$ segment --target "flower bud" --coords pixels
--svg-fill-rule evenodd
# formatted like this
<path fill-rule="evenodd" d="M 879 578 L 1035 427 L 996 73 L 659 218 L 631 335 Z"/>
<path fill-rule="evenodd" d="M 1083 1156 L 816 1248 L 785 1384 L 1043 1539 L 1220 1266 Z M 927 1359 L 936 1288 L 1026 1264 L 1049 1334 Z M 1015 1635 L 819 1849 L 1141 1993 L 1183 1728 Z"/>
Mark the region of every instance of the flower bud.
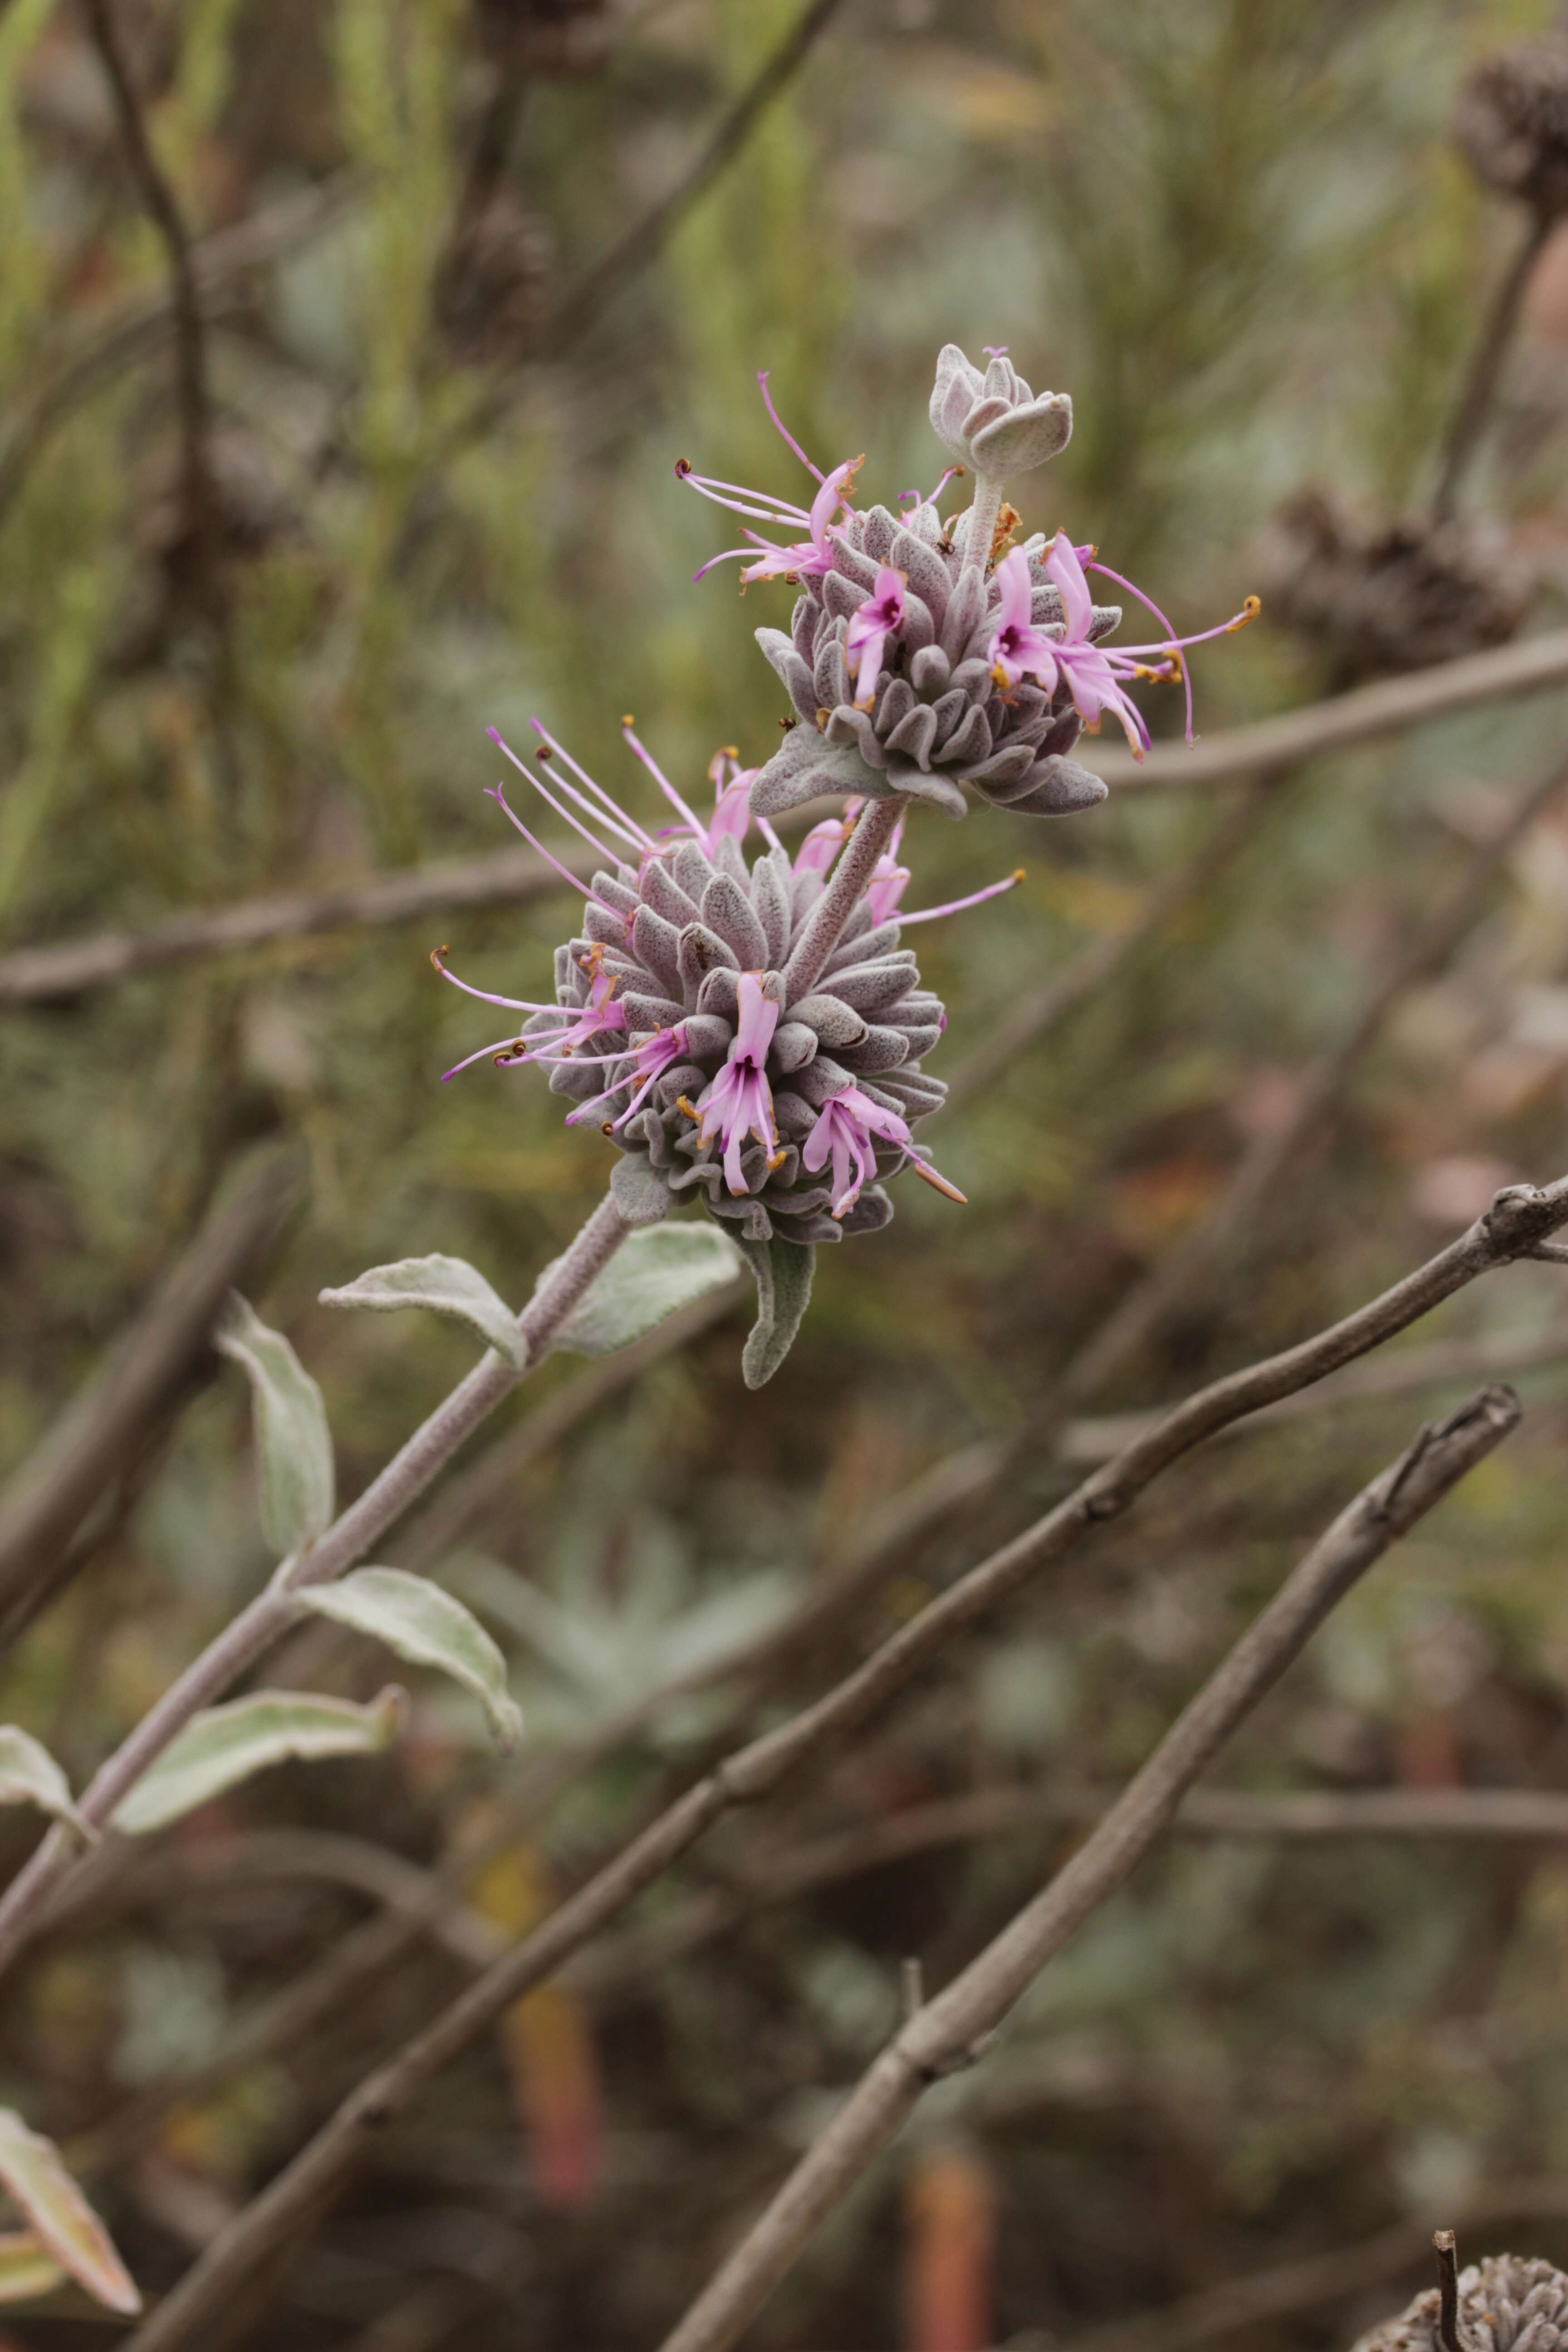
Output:
<path fill-rule="evenodd" d="M 993 355 L 984 377 L 956 344 L 947 344 L 941 352 L 930 407 L 931 421 L 937 436 L 954 460 L 996 480 L 1036 467 L 1059 453 L 1071 436 L 1072 408 L 1069 395 L 1048 392 L 1037 397 L 1003 352 Z"/>

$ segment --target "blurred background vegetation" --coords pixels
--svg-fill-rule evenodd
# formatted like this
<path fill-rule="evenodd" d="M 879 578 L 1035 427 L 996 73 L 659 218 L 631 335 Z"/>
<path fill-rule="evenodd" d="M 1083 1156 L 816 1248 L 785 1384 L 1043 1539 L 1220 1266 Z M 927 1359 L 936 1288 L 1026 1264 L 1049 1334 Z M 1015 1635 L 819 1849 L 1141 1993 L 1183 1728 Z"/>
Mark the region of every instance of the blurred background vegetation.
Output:
<path fill-rule="evenodd" d="M 1427 607 L 1347 632 L 1354 579 L 1418 550 L 1465 371 L 1523 212 L 1481 184 L 1449 134 L 1457 93 L 1479 60 L 1553 29 L 1542 0 L 847 0 L 668 232 L 613 258 L 687 173 L 801 17 L 802 0 L 117 0 L 116 20 L 167 184 L 195 239 L 318 205 L 290 245 L 205 301 L 212 512 L 192 516 L 167 334 L 123 324 L 167 285 L 167 257 L 129 170 L 101 61 L 67 0 L 0 10 L 0 953 L 510 847 L 484 731 L 541 717 L 636 806 L 622 711 L 688 790 L 721 744 L 759 762 L 776 741 L 782 702 L 750 634 L 789 592 L 691 581 L 725 519 L 682 492 L 676 458 L 798 496 L 802 478 L 763 413 L 757 370 L 822 464 L 866 448 L 865 496 L 890 499 L 941 470 L 924 413 L 938 346 L 1004 343 L 1035 383 L 1070 391 L 1071 446 L 1026 481 L 1028 529 L 1063 526 L 1134 575 L 1181 629 L 1276 587 L 1262 623 L 1194 657 L 1200 730 L 1209 736 L 1359 679 L 1560 625 L 1568 577 L 1568 228 L 1544 244 Z M 1309 763 L 1228 814 L 1235 791 L 1115 798 L 1070 826 L 916 817 L 911 904 L 1028 874 L 1012 897 L 920 937 L 952 1075 L 1030 992 L 1136 925 L 1150 893 L 1211 843 L 1210 868 L 1168 921 L 1068 1015 L 965 1094 L 931 1131 L 961 1211 L 914 1186 L 885 1235 L 822 1255 L 800 1343 L 758 1396 L 738 1381 L 741 1308 L 498 1457 L 437 1562 L 509 1646 L 531 1730 L 520 1770 L 770 1621 L 849 1556 L 869 1514 L 954 1449 L 1035 1428 L 1054 1381 L 1150 1270 L 1208 1239 L 1195 1275 L 1101 1381 L 1075 1384 L 1079 1415 L 1157 1401 L 1321 1326 L 1458 1231 L 1501 1183 L 1562 1172 L 1568 1132 L 1568 810 L 1522 828 L 1468 919 L 1384 1012 L 1297 1136 L 1304 1086 L 1560 745 L 1563 700 L 1550 694 Z M 1305 1541 L 1456 1386 L 1316 1412 L 1211 1449 L 1131 1522 L 985 1627 L 808 1786 L 723 1832 L 635 1920 L 616 1964 L 532 1997 L 390 2136 L 245 2340 L 289 2350 L 617 2347 L 655 2340 L 897 2016 L 900 1960 L 939 1984 L 1011 1914 L 1077 1832 L 1046 1815 L 873 1866 L 877 1838 L 900 1812 L 988 1790 L 1069 1797 L 1123 1777 Z M 1047 1975 L 1005 2042 L 943 2089 L 796 2273 L 755 2334 L 757 2344 L 861 2352 L 1065 2344 L 1240 2274 L 1408 2224 L 1408 2256 L 1233 2335 L 1238 2346 L 1345 2342 L 1421 2278 L 1421 2228 L 1472 2211 L 1465 2247 L 1568 2253 L 1568 1862 L 1548 1846 L 1493 1842 L 1178 1838 Z M 281 1139 L 295 1205 L 246 1285 L 326 1392 L 351 1494 L 462 1370 L 445 1328 L 334 1317 L 314 1302 L 361 1268 L 447 1251 L 519 1300 L 597 1197 L 608 1153 L 527 1073 L 440 1075 L 486 1017 L 431 974 L 447 940 L 480 985 L 537 994 L 563 899 L 292 940 L 14 1006 L 0 1027 L 0 1465 L 26 1463 L 194 1236 Z M 499 1768 L 470 1708 L 417 1687 L 413 1731 L 395 1755 L 283 1771 L 181 1825 L 166 1866 L 63 1923 L 16 1978 L 0 2024 L 0 2091 L 90 2168 L 93 2193 L 145 2288 L 168 2283 L 380 2053 L 460 1979 L 458 1960 L 421 1943 L 303 2038 L 236 2064 L 223 2053 L 374 1905 L 320 1845 L 279 1861 L 278 1832 L 330 1832 L 426 1866 L 495 1815 Z M 1521 1373 L 1523 1433 L 1343 1612 L 1258 1720 L 1227 1779 L 1255 1790 L 1568 1785 L 1568 1352 Z M 75 1780 L 263 1578 L 246 1396 L 195 1359 L 112 1465 L 13 1617 L 0 1712 L 47 1737 Z M 1075 1475 L 1047 1432 L 788 1670 L 653 1710 L 468 1891 L 473 1913 L 515 1933 L 726 1739 L 819 1686 L 989 1543 L 1007 1536 Z M 1413 1334 L 1549 1355 L 1563 1276 L 1514 1268 Z M 862 1834 L 848 1873 L 770 1904 L 747 1875 L 840 1832 Z M 70 2295 L 16 2309 L 0 2341 L 46 2350 L 104 2341 Z M 318 1643 L 276 1672 L 363 1694 L 382 1663 Z M 569 1364 L 506 1409 L 499 1443 L 574 1379 Z M 1291 1148 L 1232 1220 L 1237 1171 Z M 680 1947 L 699 1895 L 729 1923 Z"/>

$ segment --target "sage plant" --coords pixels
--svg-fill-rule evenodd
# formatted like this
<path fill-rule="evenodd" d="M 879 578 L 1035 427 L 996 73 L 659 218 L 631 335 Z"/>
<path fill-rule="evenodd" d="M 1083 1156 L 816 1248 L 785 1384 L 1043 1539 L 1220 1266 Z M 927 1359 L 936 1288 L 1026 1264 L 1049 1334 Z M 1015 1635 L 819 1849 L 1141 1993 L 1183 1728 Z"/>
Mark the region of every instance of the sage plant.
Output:
<path fill-rule="evenodd" d="M 279 1560 L 271 1580 L 189 1665 L 77 1796 L 58 1762 L 21 1727 L 0 1727 L 0 1801 L 29 1803 L 50 1822 L 45 1838 L 0 1900 L 0 1967 L 25 1947 L 89 1844 L 153 1833 L 280 1759 L 370 1752 L 398 1736 L 406 1704 L 395 1685 L 368 1706 L 291 1690 L 222 1697 L 294 1625 L 321 1615 L 460 1684 L 477 1701 L 503 1748 L 523 1735 L 500 1650 L 462 1604 L 423 1577 L 359 1562 L 508 1391 L 555 1346 L 604 1354 L 751 1265 L 760 1307 L 742 1366 L 753 1387 L 775 1371 L 800 1325 L 817 1246 L 879 1231 L 893 1213 L 886 1185 L 906 1171 L 962 1203 L 921 1134 L 946 1091 L 926 1066 L 947 1026 L 903 932 L 1010 890 L 1016 872 L 956 902 L 906 910 L 905 819 L 922 803 L 959 818 L 973 798 L 1026 814 L 1061 815 L 1095 806 L 1107 787 L 1068 755 L 1110 713 L 1141 756 L 1149 736 L 1131 684 L 1186 681 L 1185 648 L 1243 625 L 1256 602 L 1215 629 L 1180 639 L 1148 599 L 1059 532 L 1012 542 L 1019 520 L 1004 488 L 1064 447 L 1072 424 L 1066 394 L 1035 394 L 999 350 L 982 373 L 952 344 L 939 359 L 931 420 L 952 461 L 934 492 L 859 510 L 852 501 L 858 458 L 823 472 L 778 428 L 817 486 L 808 508 L 676 467 L 684 483 L 745 518 L 742 580 L 796 588 L 791 627 L 756 632 L 796 714 L 773 757 L 753 770 L 718 756 L 711 813 L 698 814 L 625 722 L 626 741 L 661 797 L 657 824 L 610 795 L 542 726 L 531 762 L 500 746 L 550 811 L 595 853 L 585 884 L 527 825 L 497 785 L 497 803 L 583 900 L 574 932 L 556 949 L 550 996 L 512 999 L 479 990 L 433 957 L 445 982 L 520 1018 L 445 1075 L 488 1057 L 504 1071 L 539 1069 L 614 1150 L 605 1195 L 517 1314 L 472 1265 L 435 1255 L 373 1269 L 322 1299 L 338 1307 L 430 1310 L 462 1323 L 484 1352 L 473 1369 L 351 1507 L 337 1510 L 332 1443 L 321 1392 L 288 1342 L 237 1299 L 217 1339 L 252 1388 L 264 1532 Z M 70 2276 L 117 2312 L 138 2308 L 136 2287 L 51 2143 L 0 2110 L 0 2182 L 23 2211 L 37 2280 Z M 1121 609 L 1093 603 L 1088 573 L 1107 577 L 1149 608 L 1163 634 L 1147 645 L 1111 646 Z M 773 824 L 825 794 L 843 802 L 788 848 Z M 944 520 L 937 501 L 966 469 L 976 477 L 973 504 Z M 706 1216 L 668 1221 L 687 1199 Z"/>

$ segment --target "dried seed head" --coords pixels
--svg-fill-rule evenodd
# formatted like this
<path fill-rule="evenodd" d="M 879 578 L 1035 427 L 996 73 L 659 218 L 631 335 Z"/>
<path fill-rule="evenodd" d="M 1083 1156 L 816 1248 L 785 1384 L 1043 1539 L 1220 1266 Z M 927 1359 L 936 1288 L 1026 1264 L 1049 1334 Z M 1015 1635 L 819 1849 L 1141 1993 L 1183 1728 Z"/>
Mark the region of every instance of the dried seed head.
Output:
<path fill-rule="evenodd" d="M 1458 2335 L 1469 2352 L 1568 2352 L 1568 2276 L 1545 2261 L 1503 2253 L 1466 2268 L 1458 2276 Z M 1417 2295 L 1403 2312 L 1360 2337 L 1352 2352 L 1438 2352 L 1440 2308 L 1439 2292 L 1435 2286 Z"/>
<path fill-rule="evenodd" d="M 1454 135 L 1480 179 L 1489 186 L 1522 201 L 1548 217 L 1568 210 L 1568 40 L 1560 38 L 1534 44 L 1521 44 L 1485 59 L 1475 68 L 1463 88 L 1454 120 Z"/>
<path fill-rule="evenodd" d="M 1279 509 L 1261 552 L 1265 585 L 1272 611 L 1329 655 L 1334 685 L 1343 687 L 1381 673 L 1425 667 L 1510 639 L 1529 608 L 1530 578 L 1495 527 L 1469 518 L 1443 520 L 1415 515 L 1374 530 L 1363 530 L 1339 503 L 1318 489 L 1300 493 Z"/>

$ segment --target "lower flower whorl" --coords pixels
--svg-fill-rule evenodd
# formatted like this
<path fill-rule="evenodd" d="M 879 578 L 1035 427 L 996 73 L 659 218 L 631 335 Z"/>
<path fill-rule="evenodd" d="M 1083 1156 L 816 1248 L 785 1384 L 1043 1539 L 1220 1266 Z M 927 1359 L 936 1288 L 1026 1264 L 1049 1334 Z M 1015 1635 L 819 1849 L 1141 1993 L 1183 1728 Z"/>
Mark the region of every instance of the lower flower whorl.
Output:
<path fill-rule="evenodd" d="M 552 1063 L 551 1087 L 581 1102 L 624 1153 L 640 1156 L 676 1197 L 691 1194 L 748 1240 L 784 1239 L 803 1245 L 879 1229 L 893 1213 L 879 1182 L 842 1179 L 844 1154 L 812 1153 L 820 1172 L 805 1168 L 805 1148 L 833 1097 L 858 1094 L 834 1120 L 835 1133 L 854 1118 L 864 1142 L 854 1166 L 887 1177 L 925 1156 L 902 1139 L 945 1098 L 945 1087 L 920 1067 L 946 1026 L 942 1003 L 921 986 L 913 951 L 901 948 L 897 919 L 877 921 L 867 900 L 857 906 L 819 976 L 795 998 L 786 995 L 785 967 L 826 880 L 819 866 L 773 845 L 749 866 L 735 839 L 673 841 L 639 863 L 596 872 L 581 936 L 555 951 L 557 1003 L 572 1013 L 598 1003 L 612 1017 Z M 531 1045 L 561 1034 L 558 1015 L 536 1013 L 520 1034 Z"/>

